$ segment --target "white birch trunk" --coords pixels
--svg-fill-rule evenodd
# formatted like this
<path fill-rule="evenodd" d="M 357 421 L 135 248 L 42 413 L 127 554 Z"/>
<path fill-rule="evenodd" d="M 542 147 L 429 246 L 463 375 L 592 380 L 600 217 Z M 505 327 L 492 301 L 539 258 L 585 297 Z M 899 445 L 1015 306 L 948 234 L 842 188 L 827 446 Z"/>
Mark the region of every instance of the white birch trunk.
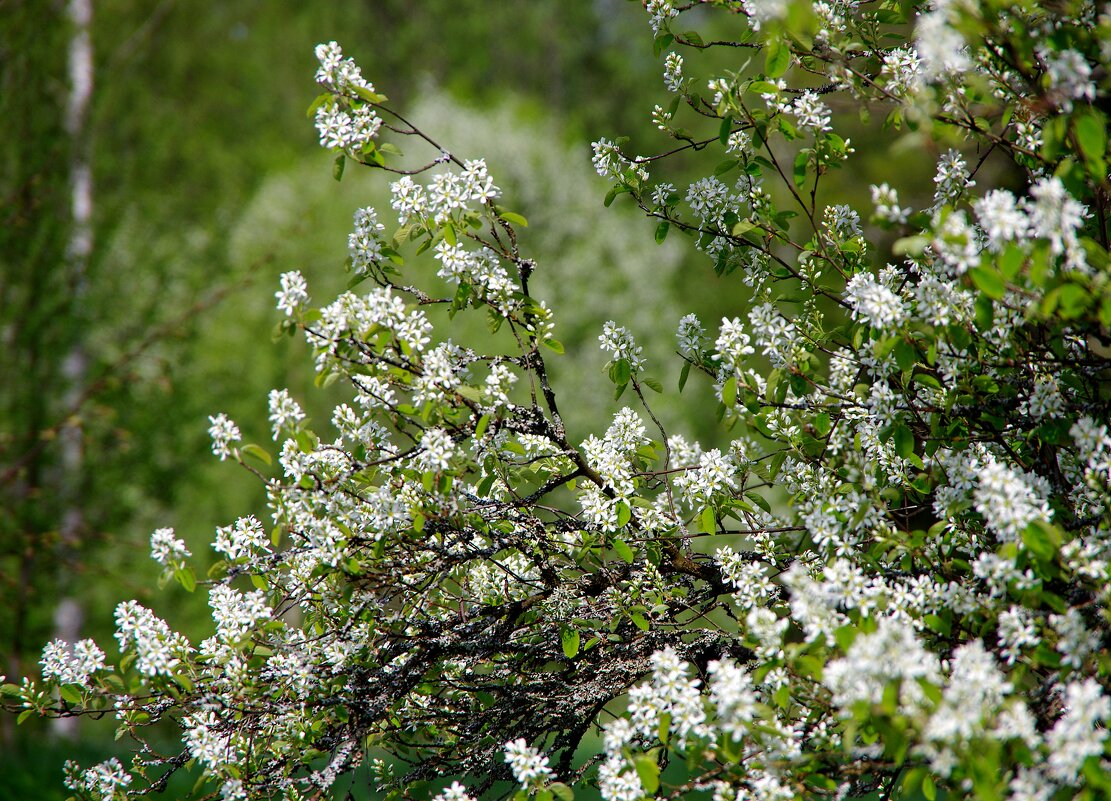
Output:
<path fill-rule="evenodd" d="M 68 52 L 70 87 L 65 122 L 71 145 L 70 165 L 71 224 L 67 251 L 67 279 L 73 293 L 73 308 L 80 314 L 86 290 L 88 265 L 93 249 L 93 230 L 92 226 L 93 190 L 88 123 L 94 76 L 93 53 L 91 36 L 92 0 L 69 0 L 68 15 L 72 30 Z M 62 466 L 60 481 L 65 507 L 61 524 L 61 570 L 70 569 L 70 555 L 81 537 L 84 521 L 79 489 L 82 481 L 83 459 L 83 435 L 80 425 L 70 425 L 61 432 Z M 63 365 L 63 373 L 66 384 L 64 407 L 71 407 L 82 391 L 88 374 L 88 354 L 80 331 L 72 343 Z M 84 615 L 83 606 L 78 599 L 64 595 L 59 600 L 54 617 L 55 637 L 74 644 L 80 637 Z M 73 738 L 76 734 L 76 718 L 62 718 L 53 720 L 52 731 L 56 737 Z"/>

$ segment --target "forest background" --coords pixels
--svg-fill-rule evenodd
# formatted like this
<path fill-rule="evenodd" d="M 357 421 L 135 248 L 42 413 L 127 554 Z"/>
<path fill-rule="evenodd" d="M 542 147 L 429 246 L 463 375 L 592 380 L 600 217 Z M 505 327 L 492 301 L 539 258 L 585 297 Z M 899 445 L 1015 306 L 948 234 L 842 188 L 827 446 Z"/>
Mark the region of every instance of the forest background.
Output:
<path fill-rule="evenodd" d="M 674 387 L 681 362 L 669 358 L 679 315 L 694 310 L 706 321 L 744 312 L 744 293 L 713 281 L 705 257 L 674 239 L 655 245 L 650 224 L 635 209 L 612 209 L 598 221 L 607 185 L 590 169 L 590 140 L 631 134 L 635 152 L 664 142 L 645 112 L 666 96 L 643 9 L 629 0 L 418 0 L 385 0 L 316 4 L 278 0 L 226 0 L 222 2 L 91 0 L 92 92 L 86 114 L 73 122 L 72 44 L 83 33 L 66 3 L 49 0 L 0 2 L 0 672 L 11 680 L 36 671 L 42 645 L 59 633 L 110 640 L 112 607 L 122 598 L 137 598 L 191 636 L 204 636 L 209 615 L 204 598 L 173 586 L 154 591 L 159 568 L 147 555 L 151 530 L 172 525 L 196 555 L 206 554 L 214 528 L 262 505 L 264 488 L 249 475 L 211 457 L 207 415 L 226 411 L 254 441 L 267 439 L 266 393 L 286 386 L 321 420 L 336 398 L 313 386 L 300 340 L 271 341 L 274 290 L 280 273 L 299 268 L 322 299 L 344 287 L 344 240 L 355 208 L 385 203 L 367 175 L 348 175 L 337 185 L 304 110 L 314 95 L 312 45 L 337 38 L 380 88 L 459 156 L 486 156 L 509 205 L 531 220 L 529 247 L 545 267 L 539 295 L 560 313 L 560 338 L 570 355 L 556 381 L 581 387 L 569 416 L 572 431 L 598 430 L 613 415 L 596 335 L 618 309 L 644 346 L 663 384 Z M 67 757 L 89 763 L 119 751 L 110 724 L 55 725 L 4 718 L 0 723 L 0 798 L 64 798 L 60 766 Z M 848 198 L 885 179 L 890 165 L 869 159 L 869 137 L 882 135 L 862 117 L 853 171 L 836 177 Z M 723 436 L 712 415 L 669 392 L 660 406 L 683 432 L 711 444 Z M 91 168 L 91 251 L 74 254 L 73 169 L 83 163 Z M 659 175 L 682 187 L 692 179 L 679 158 Z M 907 156 L 903 177 L 922 170 L 926 188 L 931 160 Z M 728 21 L 706 18 L 704 36 Z"/>

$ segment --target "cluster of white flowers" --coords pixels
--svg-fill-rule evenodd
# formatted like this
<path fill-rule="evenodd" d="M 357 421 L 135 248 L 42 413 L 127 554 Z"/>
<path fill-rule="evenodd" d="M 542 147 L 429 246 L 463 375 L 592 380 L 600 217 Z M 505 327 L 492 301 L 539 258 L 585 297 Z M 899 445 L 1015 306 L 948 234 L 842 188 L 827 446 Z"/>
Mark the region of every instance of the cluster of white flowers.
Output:
<path fill-rule="evenodd" d="M 382 120 L 374 109 L 365 102 L 368 96 L 374 96 L 374 86 L 362 77 L 361 71 L 352 58 L 344 58 L 341 47 L 335 41 L 316 46 L 315 54 L 320 63 L 315 79 L 328 91 L 336 95 L 321 103 L 315 111 L 315 123 L 322 147 L 357 153 L 376 136 L 382 124 Z M 351 100 L 364 101 L 350 106 Z M 337 96 L 343 96 L 346 100 L 342 104 Z"/>
<path fill-rule="evenodd" d="M 646 10 L 649 15 L 650 23 L 654 34 L 659 34 L 660 30 L 672 19 L 678 16 L 678 12 L 673 5 L 673 0 L 647 0 L 646 6 Z"/>
<path fill-rule="evenodd" d="M 234 643 L 260 621 L 270 620 L 273 613 L 271 608 L 267 602 L 266 593 L 261 590 L 243 594 L 222 583 L 213 588 L 209 594 L 209 605 L 212 610 L 212 616 L 217 628 L 216 635 L 218 639 L 228 643 Z"/>
<path fill-rule="evenodd" d="M 492 366 L 490 372 L 485 380 L 484 394 L 494 409 L 510 404 L 509 393 L 519 377 L 509 366 L 503 363 L 499 363 Z"/>
<path fill-rule="evenodd" d="M 280 289 L 275 294 L 277 301 L 277 308 L 288 316 L 291 316 L 309 302 L 309 296 L 307 283 L 300 271 L 289 271 L 280 276 Z"/>
<path fill-rule="evenodd" d="M 287 389 L 273 389 L 268 396 L 269 416 L 268 418 L 272 426 L 272 438 L 276 441 L 283 429 L 296 430 L 301 422 L 306 419 L 306 415 L 299 405 L 290 395 Z"/>
<path fill-rule="evenodd" d="M 122 652 L 133 648 L 137 656 L 136 669 L 145 676 L 170 675 L 180 663 L 181 657 L 193 650 L 184 636 L 171 630 L 166 622 L 135 601 L 127 601 L 118 605 L 115 611 L 116 632 L 115 636 Z"/>
<path fill-rule="evenodd" d="M 898 192 L 886 183 L 871 186 L 871 197 L 875 210 L 876 217 L 881 221 L 893 224 L 905 224 L 911 212 L 909 208 L 899 207 Z"/>
<path fill-rule="evenodd" d="M 1092 76 L 1092 68 L 1082 53 L 1069 49 L 1058 51 L 1049 51 L 1043 48 L 1039 53 L 1040 58 L 1044 61 L 1051 94 L 1061 111 L 1068 112 L 1072 110 L 1074 101 L 1090 102 L 1095 98 L 1096 86 Z"/>
<path fill-rule="evenodd" d="M 975 181 L 971 179 L 971 174 L 966 161 L 959 151 L 950 149 L 939 158 L 934 179 L 935 188 L 934 197 L 934 210 L 939 209 L 945 204 L 953 205 L 963 196 L 967 189 L 975 185 Z"/>
<path fill-rule="evenodd" d="M 889 330 L 902 324 L 909 314 L 906 305 L 896 292 L 876 279 L 871 273 L 863 272 L 853 276 L 846 285 L 845 296 L 852 309 L 853 318 L 862 320 L 868 325 L 881 330 Z"/>
<path fill-rule="evenodd" d="M 443 428 L 430 428 L 423 433 L 420 442 L 420 448 L 415 459 L 418 469 L 425 471 L 442 471 L 450 469 L 452 459 L 456 450 L 455 445 L 450 435 Z"/>
<path fill-rule="evenodd" d="M 133 780 L 131 774 L 126 771 L 118 759 L 113 757 L 90 768 L 83 770 L 73 761 L 67 761 L 65 767 L 65 787 L 75 791 L 82 791 L 101 801 L 114 801 L 124 797 Z"/>
<path fill-rule="evenodd" d="M 683 83 L 683 57 L 679 54 L 671 51 L 666 57 L 663 77 L 666 88 L 672 92 L 681 92 Z"/>
<path fill-rule="evenodd" d="M 334 92 L 344 94 L 356 89 L 364 89 L 373 93 L 374 86 L 363 78 L 361 70 L 352 58 L 345 58 L 339 44 L 333 41 L 316 45 L 314 53 L 320 64 L 315 77 L 317 83 Z"/>
<path fill-rule="evenodd" d="M 713 358 L 734 371 L 738 371 L 745 357 L 754 354 L 755 350 L 751 344 L 751 337 L 744 331 L 743 326 L 739 318 L 722 318 L 720 332 L 715 344 L 715 353 Z"/>
<path fill-rule="evenodd" d="M 1078 243 L 1078 230 L 1087 215 L 1086 207 L 1071 197 L 1059 177 L 1041 178 L 1029 189 L 1033 203 L 1027 203 L 1026 208 L 1030 221 L 1030 235 L 1049 240 L 1053 255 L 1065 254 L 1072 269 L 1083 269 L 1085 265 L 1085 256 Z"/>
<path fill-rule="evenodd" d="M 957 27 L 953 25 L 950 12 L 950 4 L 953 0 L 934 0 L 932 10 L 920 16 L 915 27 L 916 45 L 922 64 L 922 75 L 926 80 L 936 81 L 968 71 L 972 65 L 967 50 L 967 46 Z"/>
<path fill-rule="evenodd" d="M 700 689 L 700 680 L 690 678 L 691 666 L 680 659 L 675 651 L 669 647 L 653 654 L 651 680 L 629 689 L 629 718 L 636 734 L 646 738 L 657 736 L 660 729 L 660 720 L 663 715 L 669 715 L 670 729 L 683 745 L 692 738 L 707 737 L 710 733 Z"/>
<path fill-rule="evenodd" d="M 504 749 L 505 761 L 509 764 L 515 779 L 521 787 L 529 789 L 541 787 L 551 778 L 552 774 L 548 759 L 533 748 L 522 738 L 505 743 Z"/>
<path fill-rule="evenodd" d="M 783 19 L 786 15 L 788 10 L 788 0 L 742 0 L 742 6 L 749 19 L 750 24 L 753 30 L 758 31 L 768 23 Z"/>
<path fill-rule="evenodd" d="M 884 54 L 881 73 L 888 80 L 884 87 L 891 96 L 898 98 L 904 98 L 917 92 L 920 88 L 922 69 L 922 61 L 915 49 L 911 45 L 892 49 Z"/>
<path fill-rule="evenodd" d="M 739 199 L 731 193 L 728 187 L 717 178 L 712 176 L 708 176 L 699 179 L 690 185 L 686 197 L 686 201 L 703 225 L 710 224 L 720 227 L 724 225 L 724 218 L 727 213 L 738 210 L 739 204 Z"/>
<path fill-rule="evenodd" d="M 269 552 L 271 548 L 270 541 L 263 528 L 262 523 L 253 516 L 245 516 L 237 519 L 234 524 L 217 528 L 213 547 L 218 553 L 222 553 L 229 559 L 234 561 L 242 557 L 255 555 Z"/>
<path fill-rule="evenodd" d="M 861 236 L 860 217 L 859 213 L 844 203 L 831 206 L 827 206 L 823 213 L 823 227 L 830 238 L 834 240 L 849 240 Z"/>
<path fill-rule="evenodd" d="M 190 716 L 182 721 L 184 732 L 184 741 L 191 757 L 212 768 L 218 770 L 232 763 L 236 756 L 236 751 L 228 734 L 220 731 L 227 726 L 221 722 L 212 711 L 203 711 Z"/>
<path fill-rule="evenodd" d="M 179 563 L 191 555 L 183 540 L 174 537 L 174 528 L 160 528 L 153 532 L 150 539 L 151 553 L 152 558 L 159 563 L 167 566 Z"/>
<path fill-rule="evenodd" d="M 828 106 L 822 101 L 817 93 L 811 90 L 807 90 L 797 97 L 787 109 L 788 113 L 795 117 L 798 127 L 804 131 L 816 134 L 831 130 L 831 123 L 832 115 Z"/>
<path fill-rule="evenodd" d="M 749 319 L 756 342 L 775 367 L 780 367 L 794 362 L 803 349 L 801 333 L 793 322 L 786 319 L 773 303 L 768 302 L 756 306 L 749 312 Z"/>
<path fill-rule="evenodd" d="M 858 635 L 843 658 L 833 660 L 826 665 L 822 680 L 832 693 L 834 704 L 847 712 L 860 701 L 871 705 L 882 703 L 885 690 L 889 683 L 897 681 L 899 689 L 899 704 L 904 713 L 915 714 L 927 704 L 927 696 L 920 682 L 928 682 L 938 686 L 941 682 L 940 666 L 935 656 L 926 650 L 909 628 L 882 617 L 875 633 Z"/>
<path fill-rule="evenodd" d="M 682 317 L 679 322 L 676 335 L 679 352 L 684 356 L 695 357 L 701 352 L 704 345 L 705 329 L 697 315 L 692 313 Z"/>
<path fill-rule="evenodd" d="M 42 667 L 42 674 L 45 679 L 56 681 L 60 684 L 69 684 L 86 685 L 90 676 L 105 667 L 105 654 L 92 639 L 84 639 L 72 645 L 60 639 L 56 639 L 45 646 L 40 663 Z"/>
<path fill-rule="evenodd" d="M 1047 769 L 1049 776 L 1064 785 L 1075 785 L 1085 761 L 1090 757 L 1103 755 L 1108 732 L 1104 724 L 1111 718 L 1111 700 L 1104 693 L 1097 681 L 1090 678 L 1080 682 L 1071 682 L 1065 687 L 1064 698 L 1065 713 L 1049 732 L 1046 737 L 1049 754 Z"/>
<path fill-rule="evenodd" d="M 348 250 L 352 263 L 352 268 L 356 273 L 360 273 L 368 267 L 381 259 L 382 253 L 382 245 L 381 234 L 384 229 L 384 225 L 378 221 L 376 209 L 369 207 L 365 207 L 357 210 L 354 215 L 354 230 L 348 237 Z"/>
<path fill-rule="evenodd" d="M 332 150 L 342 150 L 357 154 L 376 137 L 382 124 L 382 120 L 373 109 L 367 106 L 362 106 L 349 111 L 343 110 L 335 103 L 326 103 L 318 108 L 315 115 L 315 122 L 319 135 L 319 142 L 322 147 Z"/>
<path fill-rule="evenodd" d="M 593 156 L 592 160 L 596 173 L 604 178 L 619 180 L 625 177 L 627 172 L 642 181 L 647 181 L 649 177 L 647 170 L 640 164 L 625 157 L 616 143 L 606 139 L 602 138 L 592 143 Z"/>
<path fill-rule="evenodd" d="M 453 284 L 468 283 L 488 302 L 507 315 L 521 304 L 513 297 L 517 287 L 494 252 L 487 247 L 474 252 L 460 245 L 451 245 L 442 240 L 434 249 L 434 256 L 442 265 L 437 274 Z"/>
<path fill-rule="evenodd" d="M 223 461 L 228 457 L 233 455 L 232 446 L 243 438 L 237 425 L 223 413 L 209 417 L 210 426 L 209 434 L 212 440 L 212 452 Z"/>
<path fill-rule="evenodd" d="M 1044 480 L 1009 467 L 989 455 L 978 470 L 978 484 L 974 494 L 975 508 L 984 518 L 986 524 L 1003 542 L 1021 542 L 1022 534 L 1028 524 L 1038 520 L 1050 521 L 1054 513 L 1045 499 L 1047 489 Z"/>
<path fill-rule="evenodd" d="M 701 454 L 698 466 L 687 470 L 675 480 L 676 487 L 682 491 L 689 507 L 692 511 L 700 509 L 713 501 L 715 497 L 728 490 L 737 488 L 734 475 L 736 469 L 727 455 L 715 448 Z"/>
<path fill-rule="evenodd" d="M 404 176 L 391 184 L 391 206 L 398 214 L 399 221 L 403 226 L 414 220 L 423 222 L 429 219 L 438 226 L 456 219 L 474 203 L 486 203 L 498 197 L 501 191 L 494 184 L 484 160 L 467 160 L 462 171 L 448 170 L 436 173 L 427 186 L 418 183 L 410 176 Z"/>
<path fill-rule="evenodd" d="M 710 680 L 711 698 L 716 708 L 717 724 L 722 730 L 738 742 L 744 736 L 755 717 L 758 698 L 754 690 L 751 675 L 728 659 L 709 662 L 708 669 Z"/>
<path fill-rule="evenodd" d="M 774 594 L 774 589 L 763 565 L 759 562 L 736 552 L 729 546 L 722 546 L 714 555 L 714 563 L 720 568 L 724 581 L 735 588 L 734 600 L 742 610 L 747 611 L 763 607 Z"/>
<path fill-rule="evenodd" d="M 467 791 L 466 788 L 457 781 L 453 781 L 451 785 L 442 791 L 434 797 L 434 801 L 476 801 Z"/>
<path fill-rule="evenodd" d="M 620 326 L 611 320 L 604 324 L 602 333 L 598 338 L 601 349 L 609 353 L 612 361 L 626 360 L 633 372 L 639 372 L 643 366 L 643 347 L 638 345 L 632 335 L 624 326 Z"/>
<path fill-rule="evenodd" d="M 999 252 L 1009 243 L 1019 240 L 1026 235 L 1029 225 L 1026 217 L 1013 194 L 1005 190 L 993 190 L 973 204 L 979 223 L 987 238 L 988 248 L 994 252 Z"/>

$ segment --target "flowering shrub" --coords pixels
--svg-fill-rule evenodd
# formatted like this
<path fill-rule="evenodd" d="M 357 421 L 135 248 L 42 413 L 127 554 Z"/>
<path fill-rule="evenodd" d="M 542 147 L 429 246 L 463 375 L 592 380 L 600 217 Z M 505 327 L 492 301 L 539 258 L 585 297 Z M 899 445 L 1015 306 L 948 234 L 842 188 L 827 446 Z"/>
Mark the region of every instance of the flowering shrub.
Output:
<path fill-rule="evenodd" d="M 388 105 L 335 43 L 319 46 L 321 96 L 312 109 L 323 146 L 335 151 L 337 177 L 349 162 L 392 172 L 392 223 L 378 209 L 357 209 L 349 242 L 351 290 L 315 309 L 302 276 L 285 274 L 276 297 L 284 331 L 308 338 L 319 382 L 345 381 L 353 394 L 317 429 L 286 390 L 271 392 L 268 411 L 279 453 L 248 443 L 224 414 L 211 417 L 214 453 L 255 470 L 269 466 L 269 523 L 247 516 L 216 532 L 217 567 L 199 583 L 173 530 L 156 530 L 150 547 L 170 578 L 210 594 L 213 636 L 194 644 L 133 600 L 116 609 L 121 658 L 113 664 L 93 641 L 46 646 L 42 679 L 4 686 L 5 705 L 25 716 L 111 713 L 139 746 L 129 769 L 117 761 L 69 770 L 68 784 L 80 798 L 123 798 L 162 788 L 185 765 L 198 772 L 197 797 L 302 799 L 346 792 L 354 768 L 367 765 L 371 784 L 399 799 L 440 778 L 438 800 L 465 801 L 509 781 L 522 798 L 569 801 L 579 786 L 596 786 L 607 801 L 702 792 L 717 800 L 862 797 L 1093 798 L 1111 795 L 1106 723 L 1111 716 L 1107 612 L 1111 542 L 1111 269 L 1108 258 L 1107 115 L 1111 12 L 1069 1 L 1049 8 L 1012 0 L 848 3 L 753 0 L 711 2 L 736 38 L 710 41 L 680 25 L 691 4 L 646 3 L 670 103 L 651 116 L 673 143 L 653 157 L 626 153 L 621 139 L 594 144 L 597 172 L 656 221 L 656 239 L 685 234 L 748 307 L 713 327 L 677 309 L 680 392 L 712 391 L 730 441 L 714 449 L 684 439 L 652 410 L 651 362 L 620 318 L 598 332 L 616 394 L 629 400 L 605 431 L 577 440 L 565 428 L 547 362 L 560 354 L 556 312 L 529 291 L 536 264 L 517 245 L 523 218 L 499 205 L 500 193 L 483 160 L 461 160 Z M 885 127 L 941 151 L 929 199 L 892 178 L 871 188 L 871 209 L 825 201 L 826 175 L 854 154 L 840 124 L 847 106 L 886 113 Z M 650 177 L 657 160 L 685 154 L 712 154 L 709 173 L 683 190 Z M 444 338 L 455 315 L 485 314 L 492 334 L 480 348 Z M 736 71 L 695 77 L 702 50 L 737 55 Z M 167 756 L 147 744 L 146 726 L 176 727 L 182 746 Z M 431 147 L 429 163 L 406 163 L 385 133 Z M 406 270 L 408 252 L 434 254 L 437 279 Z M 577 753 L 594 730 L 604 746 L 595 760 Z"/>

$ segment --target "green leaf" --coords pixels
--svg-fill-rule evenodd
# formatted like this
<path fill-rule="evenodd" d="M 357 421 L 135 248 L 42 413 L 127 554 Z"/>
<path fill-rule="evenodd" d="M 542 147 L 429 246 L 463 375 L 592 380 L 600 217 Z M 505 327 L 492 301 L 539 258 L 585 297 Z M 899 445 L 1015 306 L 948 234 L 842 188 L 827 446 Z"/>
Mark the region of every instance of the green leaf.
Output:
<path fill-rule="evenodd" d="M 751 491 L 745 492 L 745 497 L 752 501 L 755 504 L 766 512 L 771 513 L 771 507 L 768 501 L 763 496 Z"/>
<path fill-rule="evenodd" d="M 716 533 L 717 528 L 715 511 L 712 506 L 707 506 L 703 511 L 701 515 L 701 522 L 703 530 L 707 533 L 712 535 Z"/>
<path fill-rule="evenodd" d="M 73 705 L 81 705 L 82 699 L 79 685 L 70 684 L 66 684 L 59 687 L 59 692 L 62 698 L 67 702 Z"/>
<path fill-rule="evenodd" d="M 272 466 L 272 459 L 269 453 L 264 449 L 258 445 L 253 443 L 244 445 L 240 448 L 241 452 L 252 457 L 267 466 Z"/>
<path fill-rule="evenodd" d="M 631 378 L 632 370 L 630 362 L 626 359 L 618 359 L 611 364 L 609 371 L 609 376 L 611 380 L 615 385 L 622 386 L 628 383 Z"/>
<path fill-rule="evenodd" d="M 573 801 L 574 797 L 574 792 L 569 786 L 561 782 L 554 782 L 547 785 L 547 788 L 561 801 Z"/>
<path fill-rule="evenodd" d="M 604 204 L 607 208 L 612 204 L 615 198 L 619 195 L 631 191 L 628 187 L 618 184 L 611 188 L 607 193 L 604 200 Z"/>
<path fill-rule="evenodd" d="M 1026 526 L 1022 533 L 1022 541 L 1026 548 L 1036 556 L 1039 560 L 1047 562 L 1052 560 L 1056 554 L 1062 540 L 1061 532 L 1057 527 L 1040 520 L 1035 520 Z"/>
<path fill-rule="evenodd" d="M 732 235 L 735 237 L 741 237 L 758 227 L 751 219 L 746 218 L 739 221 L 735 224 L 731 230 Z"/>
<path fill-rule="evenodd" d="M 898 423 L 893 430 L 893 437 L 896 451 L 899 456 L 903 458 L 907 458 L 914 453 L 914 446 L 915 440 L 912 432 L 904 423 Z"/>
<path fill-rule="evenodd" d="M 690 373 L 691 366 L 691 362 L 685 362 L 681 370 L 678 386 L 680 393 L 682 392 L 684 388 Z"/>
<path fill-rule="evenodd" d="M 733 121 L 731 117 L 723 117 L 720 125 L 718 138 L 722 145 L 727 145 L 733 126 Z"/>
<path fill-rule="evenodd" d="M 36 710 L 32 708 L 23 711 L 18 715 L 17 720 L 17 725 L 21 725 L 24 721 L 32 715 L 36 713 Z"/>
<path fill-rule="evenodd" d="M 649 631 L 650 626 L 646 618 L 639 613 L 634 613 L 630 615 L 630 617 L 633 623 L 642 631 Z"/>
<path fill-rule="evenodd" d="M 1103 159 L 1107 145 L 1107 129 L 1102 114 L 1094 110 L 1090 111 L 1074 120 L 1075 130 L 1078 143 L 1083 154 L 1089 162 L 1097 162 Z"/>
<path fill-rule="evenodd" d="M 618 527 L 623 527 L 628 524 L 631 518 L 631 510 L 628 504 L 624 501 L 620 501 L 617 508 L 618 516 L 617 514 Z"/>
<path fill-rule="evenodd" d="M 655 231 L 655 242 L 658 244 L 662 244 L 665 240 L 668 234 L 670 227 L 669 221 L 665 220 L 660 222 Z"/>
<path fill-rule="evenodd" d="M 766 81 L 754 81 L 747 86 L 748 91 L 761 95 L 778 94 L 779 88 L 773 83 Z"/>
<path fill-rule="evenodd" d="M 523 227 L 528 227 L 528 221 L 524 216 L 510 211 L 499 211 L 499 217 L 508 222 Z"/>
<path fill-rule="evenodd" d="M 364 86 L 355 85 L 351 87 L 356 94 L 361 98 L 366 101 L 373 104 L 380 104 L 385 102 L 389 99 L 386 95 L 374 92 Z"/>
<path fill-rule="evenodd" d="M 614 538 L 612 545 L 614 550 L 618 555 L 622 559 L 629 565 L 635 560 L 635 554 L 629 545 L 619 538 Z M 629 508 L 625 506 L 626 511 Z"/>
<path fill-rule="evenodd" d="M 563 626 L 560 633 L 562 650 L 568 659 L 573 659 L 579 651 L 581 639 L 579 631 L 573 627 Z"/>
<path fill-rule="evenodd" d="M 807 176 L 807 170 L 810 153 L 810 149 L 803 149 L 796 154 L 793 167 L 793 179 L 796 187 L 801 189 L 806 182 Z"/>
<path fill-rule="evenodd" d="M 340 153 L 333 162 L 332 176 L 337 182 L 341 181 L 344 173 L 347 159 L 346 154 Z"/>
<path fill-rule="evenodd" d="M 174 577 L 186 591 L 192 593 L 196 587 L 196 578 L 192 569 L 188 567 L 183 567 L 175 571 Z"/>
<path fill-rule="evenodd" d="M 656 757 L 652 754 L 645 754 L 636 756 L 634 764 L 641 784 L 644 790 L 647 795 L 654 795 L 659 787 L 659 768 Z"/>
<path fill-rule="evenodd" d="M 923 621 L 928 628 L 944 636 L 949 636 L 951 633 L 951 623 L 946 619 L 934 614 L 928 614 L 923 617 Z"/>
<path fill-rule="evenodd" d="M 781 40 L 777 38 L 768 41 L 765 54 L 765 74 L 771 78 L 778 78 L 782 76 L 790 65 L 790 51 L 786 44 Z"/>
<path fill-rule="evenodd" d="M 654 392 L 662 394 L 663 390 L 662 384 L 657 380 L 653 378 L 646 378 L 641 379 L 641 383 L 654 391 Z"/>
<path fill-rule="evenodd" d="M 312 102 L 308 108 L 306 113 L 307 119 L 313 119 L 317 110 L 332 99 L 333 95 L 328 91 L 317 96 Z"/>
<path fill-rule="evenodd" d="M 821 412 L 814 418 L 814 427 L 820 436 L 824 436 L 828 434 L 832 427 L 830 415 L 826 412 Z"/>
<path fill-rule="evenodd" d="M 737 383 L 736 376 L 731 376 L 722 389 L 722 401 L 727 409 L 735 407 L 737 396 Z"/>
<path fill-rule="evenodd" d="M 774 692 L 773 697 L 774 702 L 781 708 L 786 709 L 790 702 L 790 685 L 786 684 L 781 686 Z"/>
<path fill-rule="evenodd" d="M 487 428 L 490 421 L 490 415 L 484 414 L 479 420 L 476 426 L 474 434 L 475 439 L 481 439 Z"/>
<path fill-rule="evenodd" d="M 658 58 L 674 41 L 674 35 L 670 33 L 664 33 L 654 38 L 653 47 L 654 55 Z"/>
<path fill-rule="evenodd" d="M 892 246 L 892 252 L 896 255 L 907 255 L 916 256 L 922 254 L 925 249 L 929 244 L 929 240 L 923 236 L 910 236 L 898 239 Z"/>
<path fill-rule="evenodd" d="M 1015 278 L 1022 266 L 1025 260 L 1025 253 L 1020 247 L 1014 244 L 1009 244 L 998 261 L 998 266 L 1002 274 L 1007 280 L 1011 280 Z"/>
<path fill-rule="evenodd" d="M 664 712 L 659 715 L 658 729 L 657 734 L 660 741 L 666 746 L 669 741 L 672 717 L 670 712 Z"/>
<path fill-rule="evenodd" d="M 922 792 L 927 801 L 935 801 L 937 796 L 937 791 L 935 783 L 931 775 L 928 773 L 922 778 Z"/>
<path fill-rule="evenodd" d="M 1005 292 L 1005 283 L 1001 274 L 995 269 L 982 266 L 978 266 L 970 269 L 969 273 L 975 286 L 993 299 L 1001 299 Z"/>
<path fill-rule="evenodd" d="M 558 354 L 565 354 L 565 349 L 563 345 L 560 341 L 552 339 L 545 339 L 541 344 Z"/>

